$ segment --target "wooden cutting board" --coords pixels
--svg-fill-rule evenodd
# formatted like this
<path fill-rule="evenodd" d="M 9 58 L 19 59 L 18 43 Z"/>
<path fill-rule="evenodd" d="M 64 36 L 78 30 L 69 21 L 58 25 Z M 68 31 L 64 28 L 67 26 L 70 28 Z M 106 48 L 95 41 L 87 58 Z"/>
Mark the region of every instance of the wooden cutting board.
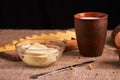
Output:
<path fill-rule="evenodd" d="M 3 58 L 8 59 L 6 60 L 17 61 L 21 61 L 21 60 L 14 47 L 14 49 L 8 49 L 6 45 L 10 44 L 8 43 L 3 43 L 5 44 L 0 44 L 0 57 Z"/>
<path fill-rule="evenodd" d="M 3 58 L 8 59 L 6 60 L 17 61 L 21 61 L 20 57 L 18 55 L 15 50 L 10 51 L 0 52 L 0 57 Z"/>
<path fill-rule="evenodd" d="M 66 46 L 65 51 L 68 51 L 78 49 L 77 43 L 76 40 L 75 32 L 71 31 L 67 31 L 65 32 L 56 32 L 55 34 L 51 33 L 47 34 L 34 35 L 34 34 L 30 36 L 25 36 L 24 38 L 20 38 L 17 40 L 12 40 L 11 42 L 3 44 L 0 44 L 0 57 L 3 58 L 8 59 L 6 60 L 17 61 L 21 61 L 21 60 L 15 49 L 15 44 L 19 41 L 21 41 L 29 39 L 38 39 L 42 38 L 51 39 L 55 39 L 55 38 L 60 40 L 64 42 L 65 44 L 65 48 Z"/>

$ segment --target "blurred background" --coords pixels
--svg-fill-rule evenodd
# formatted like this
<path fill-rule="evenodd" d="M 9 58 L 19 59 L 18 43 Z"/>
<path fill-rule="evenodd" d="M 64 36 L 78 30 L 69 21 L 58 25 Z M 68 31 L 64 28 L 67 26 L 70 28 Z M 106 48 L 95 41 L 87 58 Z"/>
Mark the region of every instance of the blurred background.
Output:
<path fill-rule="evenodd" d="M 119 2 L 112 0 L 107 1 L 107 0 L 71 0 L 1 0 L 1 20 L 0 28 L 5 29 L 61 29 L 74 28 L 74 24 L 73 15 L 80 12 L 91 11 L 105 12 L 106 13 L 109 15 L 108 25 L 108 29 L 110 30 L 115 28 L 120 22 L 120 13 L 119 9 L 120 9 L 118 4 Z"/>

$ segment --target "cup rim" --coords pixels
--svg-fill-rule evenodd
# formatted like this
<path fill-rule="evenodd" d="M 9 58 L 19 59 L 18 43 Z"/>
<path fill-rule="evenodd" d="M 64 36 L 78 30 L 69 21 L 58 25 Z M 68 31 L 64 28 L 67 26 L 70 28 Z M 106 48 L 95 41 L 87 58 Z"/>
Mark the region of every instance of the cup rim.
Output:
<path fill-rule="evenodd" d="M 99 17 L 95 19 L 92 19 L 93 20 L 99 19 L 103 19 L 108 17 L 108 14 L 104 12 L 98 12 L 92 11 L 94 12 L 82 12 L 74 14 L 74 18 L 79 19 L 83 19 L 83 17 Z M 84 19 L 87 20 L 91 20 L 91 19 Z M 93 16 L 90 16 L 91 15 Z"/>

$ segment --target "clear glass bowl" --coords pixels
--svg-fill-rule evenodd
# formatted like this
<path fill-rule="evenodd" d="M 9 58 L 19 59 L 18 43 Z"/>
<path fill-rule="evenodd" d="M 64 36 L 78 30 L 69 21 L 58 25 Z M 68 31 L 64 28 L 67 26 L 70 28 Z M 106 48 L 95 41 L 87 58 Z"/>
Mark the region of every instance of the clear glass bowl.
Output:
<path fill-rule="evenodd" d="M 65 49 L 65 45 L 62 41 L 56 40 L 51 40 L 47 39 L 49 40 L 45 39 L 34 40 L 30 39 L 32 40 L 27 40 L 21 41 L 15 44 L 16 48 L 16 50 L 18 54 L 22 60 L 24 62 L 28 65 L 30 66 L 39 67 L 45 67 L 50 65 L 56 62 L 62 55 Z"/>

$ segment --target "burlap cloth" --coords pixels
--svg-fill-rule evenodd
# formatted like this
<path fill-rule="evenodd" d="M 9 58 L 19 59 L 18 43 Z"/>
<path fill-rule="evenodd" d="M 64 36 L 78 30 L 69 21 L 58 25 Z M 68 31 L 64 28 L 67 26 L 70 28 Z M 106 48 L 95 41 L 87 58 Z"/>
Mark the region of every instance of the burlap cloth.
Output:
<path fill-rule="evenodd" d="M 72 64 L 79 63 L 90 60 L 95 60 L 95 62 L 91 64 L 93 68 L 90 70 L 87 65 L 75 68 L 73 70 L 69 70 L 58 73 L 52 74 L 35 80 L 120 80 L 120 72 L 119 57 L 117 52 L 111 49 L 114 49 L 114 46 L 111 39 L 111 32 L 113 31 L 108 31 L 107 33 L 106 44 L 104 50 L 103 55 L 99 57 L 91 57 L 93 58 L 87 57 L 83 57 L 79 55 L 79 51 L 77 50 L 72 51 L 64 52 L 61 58 L 54 64 L 48 67 L 44 68 L 35 68 L 27 66 L 26 64 L 21 61 L 17 62 L 10 61 L 2 58 L 0 58 L 0 80 L 31 80 L 29 77 L 34 74 L 36 74 L 53 70 L 60 68 L 64 66 L 70 65 Z M 14 39 L 19 39 L 20 37 L 29 36 L 33 34 L 50 33 L 54 33 L 57 31 L 62 31 L 64 32 L 66 30 L 11 30 L 13 29 L 6 30 L 2 30 L 1 28 L 0 33 L 0 43 L 3 43 L 8 42 Z"/>

